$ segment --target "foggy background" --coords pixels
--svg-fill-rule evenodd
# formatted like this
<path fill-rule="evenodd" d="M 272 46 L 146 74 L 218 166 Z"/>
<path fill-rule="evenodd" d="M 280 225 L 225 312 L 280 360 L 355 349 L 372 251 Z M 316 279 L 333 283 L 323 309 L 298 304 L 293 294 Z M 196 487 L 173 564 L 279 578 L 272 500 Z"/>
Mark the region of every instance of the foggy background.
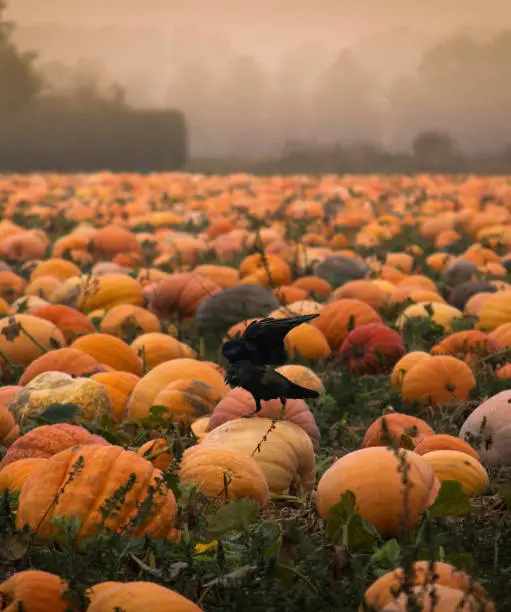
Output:
<path fill-rule="evenodd" d="M 129 105 L 146 108 L 180 108 L 187 116 L 192 157 L 261 156 L 277 153 L 291 142 L 307 142 L 317 146 L 369 142 L 390 151 L 408 151 L 418 133 L 429 130 L 449 131 L 463 153 L 500 150 L 511 144 L 511 2 L 507 0 L 350 0 L 11 0 L 5 16 L 17 23 L 14 39 L 21 49 L 38 51 L 37 67 L 47 76 L 47 89 L 57 93 L 95 88 L 122 96 Z"/>

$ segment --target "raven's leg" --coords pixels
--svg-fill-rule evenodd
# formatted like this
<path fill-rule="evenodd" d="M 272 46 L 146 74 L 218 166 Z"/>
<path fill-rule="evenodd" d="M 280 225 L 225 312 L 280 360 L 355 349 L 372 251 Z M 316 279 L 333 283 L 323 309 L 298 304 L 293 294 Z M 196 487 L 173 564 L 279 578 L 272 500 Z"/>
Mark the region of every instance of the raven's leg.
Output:
<path fill-rule="evenodd" d="M 282 419 L 284 419 L 286 415 L 286 404 L 287 398 L 285 397 L 281 397 L 280 399 L 282 406 L 282 416 L 281 414 Z"/>
<path fill-rule="evenodd" d="M 260 398 L 256 398 L 254 397 L 256 405 L 256 409 L 252 412 L 245 416 L 250 417 L 251 417 L 260 412 L 262 408 L 262 406 Z"/>

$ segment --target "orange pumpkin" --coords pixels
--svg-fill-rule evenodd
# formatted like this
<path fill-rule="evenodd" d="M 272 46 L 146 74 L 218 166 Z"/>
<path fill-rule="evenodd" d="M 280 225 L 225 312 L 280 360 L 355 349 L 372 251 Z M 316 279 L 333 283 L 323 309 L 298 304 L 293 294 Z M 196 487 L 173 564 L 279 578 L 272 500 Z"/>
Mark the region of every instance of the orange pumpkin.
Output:
<path fill-rule="evenodd" d="M 0 604 L 5 612 L 14 612 L 21 610 L 28 612 L 65 612 L 70 609 L 70 602 L 65 598 L 65 594 L 68 589 L 67 583 L 57 576 L 48 572 L 37 570 L 25 570 L 14 574 L 0 584 Z"/>
<path fill-rule="evenodd" d="M 107 334 L 95 333 L 80 338 L 73 343 L 71 347 L 84 352 L 106 365 L 115 370 L 130 372 L 139 376 L 143 375 L 142 362 L 132 349 L 124 342 L 120 339 Z"/>
<path fill-rule="evenodd" d="M 473 366 L 482 359 L 501 350 L 498 343 L 488 335 L 478 330 L 468 330 L 455 333 L 448 336 L 431 348 L 431 355 L 452 355 L 464 361 L 469 365 Z"/>
<path fill-rule="evenodd" d="M 78 337 L 89 333 L 93 333 L 95 329 L 93 324 L 89 317 L 74 308 L 64 305 L 56 304 L 41 307 L 35 310 L 32 315 L 47 320 L 57 326 L 64 336 L 67 343 L 70 343 Z"/>
<path fill-rule="evenodd" d="M 137 450 L 138 455 L 150 461 L 154 467 L 162 471 L 167 470 L 172 463 L 173 459 L 172 453 L 170 449 L 170 444 L 168 440 L 163 438 L 159 438 L 157 439 L 148 441 Z M 153 458 L 150 457 L 153 455 L 158 455 Z"/>
<path fill-rule="evenodd" d="M 452 403 L 461 400 L 467 400 L 471 391 L 476 385 L 476 381 L 472 372 L 467 364 L 462 361 L 451 356 L 436 356 L 426 359 L 422 359 L 417 363 L 405 374 L 402 385 L 402 396 L 405 401 L 412 402 L 417 402 L 422 405 L 429 404 L 433 406 Z"/>
<path fill-rule="evenodd" d="M 439 450 L 453 450 L 465 453 L 469 455 L 478 461 L 481 461 L 480 457 L 476 450 L 469 444 L 460 438 L 446 434 L 434 434 L 420 441 L 415 447 L 414 452 L 424 456 L 427 453 Z"/>
<path fill-rule="evenodd" d="M 0 492 L 8 489 L 15 492 L 20 491 L 25 481 L 46 459 L 44 458 L 28 458 L 24 459 L 21 459 L 0 469 Z"/>
<path fill-rule="evenodd" d="M 138 241 L 135 234 L 121 227 L 111 225 L 98 230 L 94 235 L 91 242 L 93 255 L 96 261 L 111 261 L 116 255 L 128 253 L 141 256 L 141 246 Z"/>
<path fill-rule="evenodd" d="M 428 353 L 421 351 L 413 351 L 403 356 L 395 365 L 391 374 L 391 383 L 393 387 L 401 387 L 405 375 L 415 364 L 424 359 L 431 357 Z"/>
<path fill-rule="evenodd" d="M 293 286 L 306 291 L 308 295 L 316 299 L 325 299 L 329 297 L 332 290 L 330 284 L 325 280 L 316 276 L 304 276 L 294 281 L 292 285 Z"/>
<path fill-rule="evenodd" d="M 111 372 L 102 372 L 92 375 L 91 379 L 105 386 L 113 406 L 113 414 L 116 422 L 122 422 L 126 416 L 127 412 L 127 404 L 132 391 L 140 379 L 140 377 L 130 372 L 116 371 Z"/>
<path fill-rule="evenodd" d="M 148 333 L 142 335 L 135 339 L 131 345 L 131 349 L 139 356 L 145 364 L 147 369 L 150 370 L 164 362 L 174 359 L 183 358 L 195 359 L 198 356 L 192 348 L 173 337 L 162 333 Z"/>
<path fill-rule="evenodd" d="M 387 298 L 386 293 L 371 280 L 354 280 L 346 283 L 334 291 L 331 297 L 331 301 L 341 299 L 352 298 L 357 299 L 369 305 L 374 309 L 378 309 L 386 302 Z"/>
<path fill-rule="evenodd" d="M 0 271 L 0 296 L 9 303 L 11 303 L 22 294 L 23 291 L 26 286 L 26 283 L 23 279 L 12 272 L 6 271 Z"/>
<path fill-rule="evenodd" d="M 152 313 L 142 307 L 126 304 L 120 304 L 110 309 L 105 315 L 100 324 L 100 331 L 103 333 L 113 335 L 123 339 L 133 333 L 139 335 L 149 333 L 157 333 L 161 332 L 161 324 L 157 317 Z"/>
<path fill-rule="evenodd" d="M 389 446 L 400 447 L 412 450 L 425 439 L 434 435 L 433 429 L 422 419 L 405 414 L 397 413 L 390 413 L 379 418 L 370 425 L 365 434 L 361 444 L 362 448 L 381 446 Z"/>

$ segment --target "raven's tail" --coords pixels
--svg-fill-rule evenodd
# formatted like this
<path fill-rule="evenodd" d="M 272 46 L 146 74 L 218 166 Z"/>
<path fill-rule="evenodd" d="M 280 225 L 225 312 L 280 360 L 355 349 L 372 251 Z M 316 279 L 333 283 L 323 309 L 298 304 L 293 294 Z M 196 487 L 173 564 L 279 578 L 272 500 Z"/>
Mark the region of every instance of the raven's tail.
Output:
<path fill-rule="evenodd" d="M 286 395 L 288 399 L 314 399 L 318 398 L 320 394 L 318 391 L 301 386 L 287 379 L 289 384 L 286 391 Z"/>

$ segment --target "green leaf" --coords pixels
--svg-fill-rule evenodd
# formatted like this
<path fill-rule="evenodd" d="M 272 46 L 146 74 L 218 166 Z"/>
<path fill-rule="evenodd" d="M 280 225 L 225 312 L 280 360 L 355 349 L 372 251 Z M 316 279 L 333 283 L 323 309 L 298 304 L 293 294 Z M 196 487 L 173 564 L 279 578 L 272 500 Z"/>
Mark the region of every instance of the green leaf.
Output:
<path fill-rule="evenodd" d="M 439 492 L 435 501 L 429 509 L 430 516 L 436 518 L 459 517 L 468 516 L 471 512 L 471 507 L 469 498 L 458 481 L 450 480 L 442 482 Z"/>
<path fill-rule="evenodd" d="M 388 541 L 381 547 L 374 552 L 371 558 L 371 561 L 376 564 L 384 563 L 393 567 L 399 566 L 401 561 L 401 550 L 398 542 L 395 538 Z"/>
<path fill-rule="evenodd" d="M 219 536 L 230 531 L 247 531 L 250 526 L 258 520 L 259 516 L 259 508 L 256 503 L 248 499 L 233 501 L 221 507 L 212 515 L 208 516 L 208 533 L 212 536 Z"/>
<path fill-rule="evenodd" d="M 353 552 L 363 551 L 372 549 L 375 542 L 379 537 L 379 534 L 375 527 L 357 513 L 352 516 L 347 526 L 347 540 L 345 543 L 348 551 Z"/>
<path fill-rule="evenodd" d="M 39 423 L 53 425 L 51 424 L 68 423 L 75 420 L 80 410 L 78 405 L 70 403 L 55 403 L 50 405 L 41 413 L 31 416 L 33 420 Z"/>

